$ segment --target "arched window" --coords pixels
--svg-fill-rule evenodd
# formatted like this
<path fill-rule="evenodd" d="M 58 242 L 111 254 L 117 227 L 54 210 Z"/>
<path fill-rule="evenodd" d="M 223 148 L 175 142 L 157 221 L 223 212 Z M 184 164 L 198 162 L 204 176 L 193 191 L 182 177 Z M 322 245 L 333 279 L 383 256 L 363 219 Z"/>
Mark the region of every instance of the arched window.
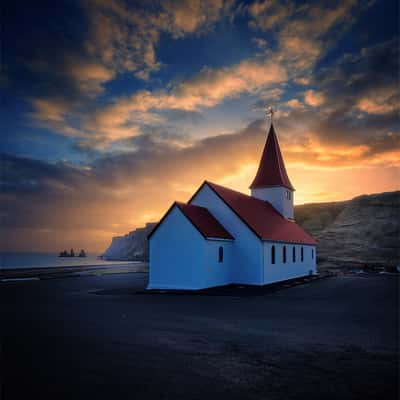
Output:
<path fill-rule="evenodd" d="M 295 246 L 293 246 L 292 253 L 292 260 L 294 264 L 296 261 L 296 251 Z"/>
<path fill-rule="evenodd" d="M 221 263 L 223 262 L 223 247 L 221 246 L 219 247 L 218 256 L 218 262 Z"/>
<path fill-rule="evenodd" d="M 283 263 L 286 263 L 286 246 L 283 246 Z"/>
<path fill-rule="evenodd" d="M 271 264 L 275 264 L 275 247 L 274 244 L 271 248 Z"/>
<path fill-rule="evenodd" d="M 304 250 L 302 246 L 301 248 L 301 262 L 305 261 L 304 260 Z"/>

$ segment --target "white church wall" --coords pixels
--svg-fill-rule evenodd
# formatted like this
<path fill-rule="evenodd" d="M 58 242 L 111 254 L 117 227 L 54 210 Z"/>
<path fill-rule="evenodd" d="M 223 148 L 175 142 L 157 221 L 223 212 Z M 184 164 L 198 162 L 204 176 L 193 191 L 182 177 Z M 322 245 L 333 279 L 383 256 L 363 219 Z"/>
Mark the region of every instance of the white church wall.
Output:
<path fill-rule="evenodd" d="M 262 276 L 262 243 L 257 237 L 236 215 L 214 192 L 208 185 L 204 185 L 192 200 L 190 204 L 206 207 L 230 233 L 234 236 L 235 240 L 233 243 L 232 253 L 233 257 L 232 270 L 232 279 L 233 283 L 253 284 L 259 285 L 263 283 Z"/>
<path fill-rule="evenodd" d="M 280 186 L 274 187 L 251 189 L 251 196 L 265 201 L 269 201 L 274 207 L 277 211 L 286 217 L 293 219 L 294 217 L 294 213 L 293 202 L 294 192 L 287 189 L 287 188 Z M 287 194 L 290 193 L 290 195 Z"/>
<path fill-rule="evenodd" d="M 232 266 L 234 261 L 233 254 L 234 241 L 218 240 L 206 240 L 206 255 L 203 269 L 204 273 L 202 274 L 203 278 L 202 286 L 206 287 L 210 287 L 224 285 L 232 283 Z M 222 247 L 223 253 L 222 262 L 219 261 L 219 248 Z"/>
<path fill-rule="evenodd" d="M 204 268 L 203 268 L 206 255 L 206 240 L 188 220 L 176 206 L 175 206 L 150 238 L 149 244 L 150 256 L 149 281 L 148 289 L 197 289 L 203 287 L 201 284 L 204 279 L 202 275 Z"/>
<path fill-rule="evenodd" d="M 296 244 L 288 243 L 264 242 L 264 284 L 305 276 L 312 274 L 316 274 L 316 246 Z M 273 245 L 275 248 L 275 264 L 272 264 L 272 259 L 271 254 Z M 283 262 L 283 251 L 284 245 L 286 248 L 286 263 Z M 294 263 L 292 252 L 294 246 L 296 250 L 296 258 Z M 304 256 L 302 262 L 301 257 L 301 250 L 302 246 Z"/>

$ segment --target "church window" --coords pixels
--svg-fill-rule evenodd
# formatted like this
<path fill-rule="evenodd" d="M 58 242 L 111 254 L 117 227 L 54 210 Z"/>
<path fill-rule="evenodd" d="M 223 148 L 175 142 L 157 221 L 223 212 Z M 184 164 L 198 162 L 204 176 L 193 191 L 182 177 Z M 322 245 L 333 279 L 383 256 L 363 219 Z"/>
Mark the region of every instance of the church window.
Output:
<path fill-rule="evenodd" d="M 302 246 L 301 248 L 301 260 L 303 263 L 304 259 L 304 250 Z"/>
<path fill-rule="evenodd" d="M 274 244 L 271 248 L 271 264 L 275 264 L 275 247 Z"/>
<path fill-rule="evenodd" d="M 296 251 L 295 246 L 293 246 L 292 255 L 292 261 L 295 262 L 296 262 Z"/>
<path fill-rule="evenodd" d="M 286 263 L 286 246 L 283 246 L 283 263 Z"/>
<path fill-rule="evenodd" d="M 223 247 L 221 246 L 219 247 L 218 256 L 218 262 L 221 263 L 223 262 Z"/>

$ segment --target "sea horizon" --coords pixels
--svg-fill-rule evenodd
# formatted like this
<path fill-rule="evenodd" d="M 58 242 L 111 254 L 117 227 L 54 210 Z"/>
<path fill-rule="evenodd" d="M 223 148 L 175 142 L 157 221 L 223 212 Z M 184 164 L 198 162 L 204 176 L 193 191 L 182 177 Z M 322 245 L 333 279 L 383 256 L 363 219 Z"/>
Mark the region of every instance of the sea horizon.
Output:
<path fill-rule="evenodd" d="M 34 268 L 66 267 L 68 266 L 111 265 L 125 263 L 134 263 L 138 261 L 124 260 L 105 260 L 100 258 L 101 253 L 86 253 L 86 257 L 59 257 L 59 253 L 55 252 L 20 251 L 0 251 L 0 270 L 11 269 Z"/>

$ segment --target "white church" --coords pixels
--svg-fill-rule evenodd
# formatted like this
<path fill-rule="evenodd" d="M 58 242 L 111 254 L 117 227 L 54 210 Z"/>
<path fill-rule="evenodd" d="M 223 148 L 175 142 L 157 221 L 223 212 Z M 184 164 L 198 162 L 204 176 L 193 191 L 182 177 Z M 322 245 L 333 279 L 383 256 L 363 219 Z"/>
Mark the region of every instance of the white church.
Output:
<path fill-rule="evenodd" d="M 316 274 L 316 241 L 294 221 L 293 199 L 294 189 L 288 177 L 272 121 L 257 173 L 250 187 L 251 191 L 250 196 L 207 181 L 202 184 L 187 203 L 174 202 L 148 237 L 150 249 L 150 268 L 148 289 L 195 290 L 229 284 L 263 285 L 305 276 Z"/>

